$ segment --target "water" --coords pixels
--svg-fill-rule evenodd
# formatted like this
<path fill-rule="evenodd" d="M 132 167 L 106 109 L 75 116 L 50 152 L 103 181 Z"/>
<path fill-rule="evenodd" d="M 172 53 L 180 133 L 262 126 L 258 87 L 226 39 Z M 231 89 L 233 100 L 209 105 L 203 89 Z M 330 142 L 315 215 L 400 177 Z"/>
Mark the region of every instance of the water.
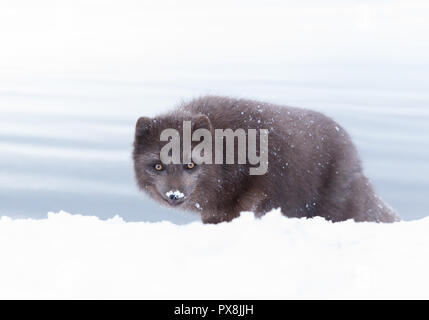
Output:
<path fill-rule="evenodd" d="M 31 8 L 44 18 L 44 23 L 24 26 L 15 21 L 16 12 L 26 13 L 32 19 L 28 8 L 16 8 L 13 14 L 3 16 L 2 23 L 8 26 L 5 48 L 0 59 L 0 216 L 43 218 L 48 211 L 64 211 L 107 218 L 117 214 L 131 221 L 150 221 L 169 220 L 179 224 L 199 219 L 195 215 L 164 208 L 141 194 L 135 186 L 131 158 L 131 148 L 135 122 L 140 115 L 151 116 L 173 107 L 181 101 L 204 94 L 219 94 L 250 98 L 314 109 L 330 115 L 350 132 L 360 152 L 365 171 L 382 197 L 395 208 L 403 219 L 415 219 L 429 215 L 429 144 L 428 41 L 420 42 L 429 34 L 426 25 L 418 23 L 427 13 L 425 3 L 418 2 L 407 17 L 409 23 L 399 30 L 393 17 L 404 10 L 405 2 L 389 6 L 368 2 L 365 8 L 344 7 L 334 0 L 328 7 L 290 7 L 287 16 L 306 13 L 313 24 L 306 27 L 296 19 L 272 22 L 271 17 L 278 17 L 278 6 L 284 10 L 285 6 L 274 1 L 263 8 L 252 2 L 240 28 L 236 27 L 233 12 L 241 12 L 240 6 L 224 13 L 221 2 L 211 14 L 198 6 L 188 11 L 171 3 L 172 9 L 166 12 L 155 6 L 128 1 L 119 8 L 112 4 L 103 10 L 121 20 L 114 27 L 94 6 L 82 7 L 84 18 L 77 23 L 66 8 L 49 2 L 43 9 Z M 336 13 L 357 15 L 358 22 L 350 24 Z M 149 22 L 140 24 L 140 16 L 148 13 Z M 260 30 L 253 25 L 256 11 L 260 24 Z M 220 17 L 226 17 L 225 24 L 214 23 Z M 329 16 L 328 21 L 318 18 L 321 12 Z M 366 11 L 371 19 L 361 22 L 361 12 L 365 18 Z M 298 35 L 284 32 L 292 26 Z M 78 3 L 71 12 L 81 12 Z M 210 19 L 208 23 L 201 17 L 201 13 Z M 199 22 L 198 31 L 192 22 Z"/>

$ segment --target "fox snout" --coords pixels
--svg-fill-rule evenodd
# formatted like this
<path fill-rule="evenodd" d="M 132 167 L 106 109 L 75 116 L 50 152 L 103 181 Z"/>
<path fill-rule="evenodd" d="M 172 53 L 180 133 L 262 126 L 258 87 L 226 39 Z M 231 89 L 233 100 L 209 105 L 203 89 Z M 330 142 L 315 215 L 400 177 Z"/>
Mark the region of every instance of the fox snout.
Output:
<path fill-rule="evenodd" d="M 164 194 L 164 197 L 169 204 L 172 205 L 177 205 L 182 203 L 186 198 L 184 194 L 179 190 L 170 190 Z"/>

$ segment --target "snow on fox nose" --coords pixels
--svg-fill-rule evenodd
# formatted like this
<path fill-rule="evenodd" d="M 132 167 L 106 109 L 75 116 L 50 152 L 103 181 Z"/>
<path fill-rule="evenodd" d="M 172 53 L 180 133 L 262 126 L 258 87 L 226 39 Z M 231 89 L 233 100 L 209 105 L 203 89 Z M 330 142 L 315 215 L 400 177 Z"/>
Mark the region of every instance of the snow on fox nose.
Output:
<path fill-rule="evenodd" d="M 185 197 L 183 193 L 178 190 L 173 191 L 171 190 L 165 193 L 165 194 L 168 199 L 173 200 L 179 200 L 184 198 Z"/>

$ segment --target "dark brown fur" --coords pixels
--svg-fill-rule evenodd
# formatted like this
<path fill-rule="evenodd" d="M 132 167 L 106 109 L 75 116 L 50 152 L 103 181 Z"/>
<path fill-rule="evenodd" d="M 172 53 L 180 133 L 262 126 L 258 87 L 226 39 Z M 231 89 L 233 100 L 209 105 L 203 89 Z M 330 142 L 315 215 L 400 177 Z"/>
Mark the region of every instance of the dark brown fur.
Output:
<path fill-rule="evenodd" d="M 373 188 L 363 173 L 356 149 L 349 136 L 343 128 L 331 119 L 317 112 L 307 110 L 227 97 L 207 96 L 185 103 L 174 111 L 152 119 L 143 117 L 137 122 L 133 156 L 135 165 L 136 179 L 139 187 L 161 203 L 169 204 L 163 195 L 168 190 L 180 190 L 186 194 L 186 200 L 177 207 L 199 213 L 204 223 L 216 223 L 233 220 L 242 211 L 252 211 L 259 216 L 275 208 L 280 208 L 286 217 L 309 217 L 320 216 L 334 222 L 350 219 L 361 221 L 392 222 L 398 220 L 394 212 L 374 192 Z M 159 160 L 159 151 L 166 142 L 160 142 L 160 134 L 163 129 L 176 128 L 181 133 L 183 120 L 192 120 L 194 130 L 198 127 L 209 128 L 214 136 L 214 129 L 265 129 L 269 129 L 269 162 L 268 171 L 265 175 L 253 176 L 249 175 L 249 165 L 229 165 L 203 164 L 190 171 L 184 169 L 183 165 L 167 165 L 163 172 L 153 171 L 153 164 Z"/>

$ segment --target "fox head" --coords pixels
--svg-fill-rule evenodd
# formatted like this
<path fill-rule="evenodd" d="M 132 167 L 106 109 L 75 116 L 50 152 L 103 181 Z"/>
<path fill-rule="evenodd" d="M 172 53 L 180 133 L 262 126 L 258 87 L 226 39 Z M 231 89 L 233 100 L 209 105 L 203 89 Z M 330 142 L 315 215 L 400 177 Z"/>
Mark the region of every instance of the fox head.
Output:
<path fill-rule="evenodd" d="M 207 204 L 213 193 L 202 195 L 200 189 L 208 190 L 217 188 L 216 170 L 218 166 L 216 165 L 197 164 L 191 161 L 187 163 L 174 164 L 162 163 L 160 155 L 161 151 L 167 142 L 160 139 L 162 131 L 166 129 L 174 129 L 179 132 L 183 132 L 183 121 L 191 121 L 192 127 L 192 131 L 202 128 L 212 131 L 210 120 L 206 115 L 198 115 L 187 118 L 166 116 L 164 117 L 151 118 L 143 117 L 139 118 L 136 124 L 133 157 L 136 181 L 141 190 L 145 192 L 154 199 L 163 204 L 172 207 L 194 211 L 202 211 Z M 181 147 L 180 154 L 182 160 L 184 151 Z"/>

